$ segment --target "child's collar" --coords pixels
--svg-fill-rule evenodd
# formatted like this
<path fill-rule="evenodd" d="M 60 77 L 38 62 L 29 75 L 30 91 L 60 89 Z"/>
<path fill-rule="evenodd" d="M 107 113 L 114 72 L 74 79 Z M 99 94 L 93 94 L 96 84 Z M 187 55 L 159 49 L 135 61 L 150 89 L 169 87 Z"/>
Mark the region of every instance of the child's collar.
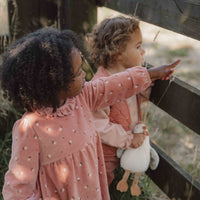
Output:
<path fill-rule="evenodd" d="M 71 98 L 66 99 L 65 103 L 54 112 L 53 113 L 53 108 L 51 107 L 45 107 L 36 111 L 35 112 L 42 116 L 53 117 L 60 117 L 70 115 L 73 110 L 76 109 L 76 104 L 75 97 Z"/>

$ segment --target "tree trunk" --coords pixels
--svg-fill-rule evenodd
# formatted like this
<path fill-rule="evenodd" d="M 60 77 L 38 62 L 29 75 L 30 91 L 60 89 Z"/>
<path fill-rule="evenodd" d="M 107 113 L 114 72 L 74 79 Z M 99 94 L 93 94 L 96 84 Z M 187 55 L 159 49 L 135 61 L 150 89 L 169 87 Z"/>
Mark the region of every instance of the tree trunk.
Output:
<path fill-rule="evenodd" d="M 50 26 L 57 27 L 57 4 L 53 2 L 55 1 L 45 0 L 9 0 L 8 3 L 10 31 L 10 41 L 12 42 L 22 37 L 27 34 L 45 26 Z"/>
<path fill-rule="evenodd" d="M 74 31 L 79 34 L 86 35 L 86 34 L 91 32 L 93 25 L 96 24 L 97 20 L 97 9 L 96 0 L 62 0 L 61 3 L 60 12 L 61 18 L 60 23 L 61 29 L 70 29 Z"/>

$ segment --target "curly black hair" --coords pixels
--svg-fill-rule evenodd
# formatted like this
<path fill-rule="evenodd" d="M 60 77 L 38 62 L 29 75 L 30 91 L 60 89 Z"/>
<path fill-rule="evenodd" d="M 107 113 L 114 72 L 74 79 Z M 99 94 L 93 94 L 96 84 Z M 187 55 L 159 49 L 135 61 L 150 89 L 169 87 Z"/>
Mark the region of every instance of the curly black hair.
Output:
<path fill-rule="evenodd" d="M 9 48 L 9 49 L 3 56 L 2 70 L 1 85 L 4 92 L 4 96 L 13 101 L 14 105 L 21 106 L 26 110 L 31 111 L 45 107 L 53 107 L 54 111 L 59 107 L 59 102 L 58 93 L 63 89 L 67 90 L 69 83 L 73 81 L 74 77 L 71 54 L 72 49 L 76 48 L 81 52 L 85 51 L 81 41 L 74 32 L 69 30 L 61 31 L 51 28 L 43 28 L 27 35 L 19 40 Z"/>

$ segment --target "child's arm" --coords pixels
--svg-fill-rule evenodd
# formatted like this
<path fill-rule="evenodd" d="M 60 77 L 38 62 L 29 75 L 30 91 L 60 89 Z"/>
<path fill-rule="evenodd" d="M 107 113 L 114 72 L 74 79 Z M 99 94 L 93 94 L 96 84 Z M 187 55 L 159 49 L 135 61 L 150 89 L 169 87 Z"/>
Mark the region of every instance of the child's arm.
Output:
<path fill-rule="evenodd" d="M 176 65 L 180 63 L 180 60 L 178 60 L 173 63 L 169 65 L 164 65 L 156 68 L 152 68 L 148 70 L 148 71 L 150 75 L 151 80 L 153 81 L 157 79 L 166 80 L 168 80 L 171 76 L 174 71 L 174 67 L 176 67 Z M 140 93 L 141 95 L 141 101 L 143 102 L 148 100 L 151 92 L 151 88 L 154 84 L 153 82 L 150 87 Z"/>
<path fill-rule="evenodd" d="M 127 148 L 132 144 L 133 136 L 134 135 L 130 132 L 132 131 L 125 131 L 123 127 L 119 124 L 110 122 L 109 116 L 109 112 L 110 108 L 108 107 L 107 106 L 105 111 L 105 109 L 97 110 L 97 111 L 93 113 L 95 126 L 97 129 L 100 135 L 102 143 L 118 148 L 126 149 Z"/>
<path fill-rule="evenodd" d="M 159 67 L 155 67 L 148 69 L 149 74 L 152 81 L 159 79 L 163 80 L 167 80 L 170 79 L 171 76 L 174 71 L 174 68 L 179 64 L 181 60 L 178 60 L 176 61 L 171 64 L 167 65 L 163 65 Z"/>
<path fill-rule="evenodd" d="M 153 81 L 159 78 L 162 80 L 168 80 L 171 76 L 174 71 L 174 67 L 181 61 L 179 60 L 178 60 L 173 63 L 169 65 L 167 65 L 161 66 L 157 68 L 152 68 L 148 70 L 149 73 L 152 81 Z M 145 102 L 145 101 L 149 100 L 150 92 L 151 94 L 151 89 L 154 84 L 153 82 L 150 87 L 140 93 L 141 98 L 141 102 Z M 170 73 L 166 74 L 168 70 L 170 71 L 168 72 Z M 162 76 L 163 73 L 164 76 Z M 160 77 L 161 76 L 161 79 Z"/>
<path fill-rule="evenodd" d="M 29 126 L 28 122 L 25 120 L 20 120 L 15 123 L 13 129 L 12 148 L 12 152 L 11 159 L 9 165 L 9 169 L 5 176 L 5 180 L 3 188 L 3 194 L 4 200 L 18 200 L 27 199 L 32 196 L 36 187 L 36 182 L 38 174 L 39 156 L 39 147 L 38 143 L 37 136 L 35 136 L 33 130 Z"/>
<path fill-rule="evenodd" d="M 142 67 L 134 67 L 123 72 L 107 77 L 103 77 L 98 79 L 94 81 L 91 81 L 86 83 L 84 88 L 82 94 L 87 103 L 92 111 L 94 111 L 97 109 L 106 107 L 125 99 L 144 90 L 150 85 L 151 81 L 147 69 Z"/>
<path fill-rule="evenodd" d="M 141 67 L 136 67 L 130 68 L 123 72 L 107 77 L 99 78 L 98 80 L 92 81 L 86 84 L 83 91 L 84 98 L 92 111 L 96 110 L 96 109 L 105 107 L 113 104 L 129 97 L 135 94 L 139 93 L 149 87 L 152 81 L 158 79 L 169 79 L 174 70 L 175 66 L 181 61 L 179 60 L 169 65 L 166 65 L 155 68 L 148 69 Z"/>
<path fill-rule="evenodd" d="M 141 103 L 148 101 L 151 93 L 152 86 L 149 87 L 140 93 Z"/>

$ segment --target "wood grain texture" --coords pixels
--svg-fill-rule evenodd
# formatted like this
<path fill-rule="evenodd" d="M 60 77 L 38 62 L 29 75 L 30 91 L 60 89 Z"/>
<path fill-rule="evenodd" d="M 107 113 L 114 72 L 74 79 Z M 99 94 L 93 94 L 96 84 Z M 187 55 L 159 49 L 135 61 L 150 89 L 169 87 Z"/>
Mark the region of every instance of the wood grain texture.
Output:
<path fill-rule="evenodd" d="M 160 161 L 159 165 L 157 169 L 153 171 L 149 169 L 146 173 L 159 187 L 168 197 L 183 200 L 199 200 L 200 194 L 200 183 L 199 183 L 195 180 L 184 170 L 175 162 L 160 149 L 155 144 L 151 143 L 151 146 L 159 153 Z"/>
<path fill-rule="evenodd" d="M 196 39 L 200 40 L 200 33 L 199 29 L 200 25 L 200 2 L 197 0 L 158 0 L 150 0 L 152 1 L 144 0 L 108 0 L 105 6 L 112 9 L 126 14 L 130 14 L 138 16 L 142 20 L 147 22 L 182 34 Z"/>
<path fill-rule="evenodd" d="M 199 124 L 200 116 L 200 91 L 197 89 L 184 82 L 177 78 L 175 78 L 173 82 L 167 81 L 161 81 L 159 80 L 155 82 L 155 86 L 152 88 L 152 92 L 150 98 L 151 101 L 156 105 L 176 119 L 197 133 L 200 134 L 200 122 Z"/>

